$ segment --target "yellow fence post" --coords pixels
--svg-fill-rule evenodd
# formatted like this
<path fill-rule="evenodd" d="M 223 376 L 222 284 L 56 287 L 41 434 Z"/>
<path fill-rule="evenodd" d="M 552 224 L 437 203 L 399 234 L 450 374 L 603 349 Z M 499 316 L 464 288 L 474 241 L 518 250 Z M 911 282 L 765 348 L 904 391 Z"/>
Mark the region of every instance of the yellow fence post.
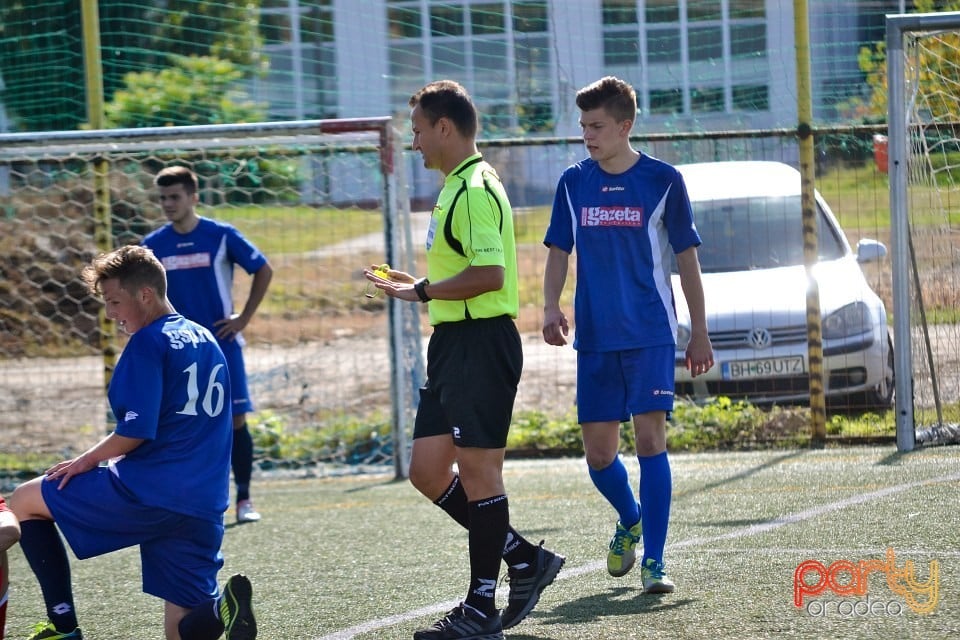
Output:
<path fill-rule="evenodd" d="M 822 444 L 826 438 L 826 416 L 819 290 L 812 272 L 818 257 L 817 212 L 815 194 L 815 155 L 812 125 L 812 100 L 808 8 L 806 0 L 794 0 L 794 16 L 796 59 L 796 71 L 799 154 L 801 178 L 801 191 L 804 256 L 807 274 L 807 290 L 806 294 L 810 404 L 812 428 L 811 439 L 814 445 Z"/>
<path fill-rule="evenodd" d="M 88 127 L 95 130 L 104 129 L 104 101 L 103 78 L 100 49 L 99 17 L 97 0 L 82 0 L 82 11 L 84 57 Z M 101 154 L 93 159 L 93 176 L 94 238 L 98 251 L 107 252 L 113 249 L 111 210 L 109 178 L 109 161 Z M 100 341 L 104 367 L 104 386 L 108 388 L 116 363 L 118 350 L 115 324 L 106 317 L 105 309 L 101 308 L 99 312 Z M 116 422 L 108 403 L 106 418 L 108 431 L 112 431 L 112 427 Z"/>

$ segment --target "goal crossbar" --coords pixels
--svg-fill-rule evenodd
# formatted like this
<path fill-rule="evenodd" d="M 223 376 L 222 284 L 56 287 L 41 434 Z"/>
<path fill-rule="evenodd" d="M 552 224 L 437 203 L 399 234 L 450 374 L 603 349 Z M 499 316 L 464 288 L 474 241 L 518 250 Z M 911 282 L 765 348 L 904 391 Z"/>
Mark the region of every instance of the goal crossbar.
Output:
<path fill-rule="evenodd" d="M 313 144 L 329 140 L 332 135 L 337 135 L 337 144 L 370 144 L 371 151 L 375 146 L 384 150 L 383 159 L 392 151 L 393 139 L 388 133 L 393 121 L 388 117 L 377 118 L 314 120 L 214 125 L 202 125 L 46 132 L 0 134 L 0 161 L 26 156 L 58 153 L 68 150 L 76 155 L 131 153 L 173 147 L 197 149 L 210 148 L 228 148 L 297 142 L 304 144 Z"/>

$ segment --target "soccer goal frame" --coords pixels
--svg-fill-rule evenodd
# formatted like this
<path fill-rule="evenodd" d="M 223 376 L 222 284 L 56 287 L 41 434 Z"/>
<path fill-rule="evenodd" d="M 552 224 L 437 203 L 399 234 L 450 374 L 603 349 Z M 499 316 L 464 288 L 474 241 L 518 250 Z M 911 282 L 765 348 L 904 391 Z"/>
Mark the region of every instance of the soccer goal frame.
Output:
<path fill-rule="evenodd" d="M 936 413 L 935 429 L 944 429 L 944 423 L 939 378 L 930 345 L 929 329 L 917 276 L 917 268 L 908 214 L 910 206 L 908 195 L 910 175 L 909 159 L 911 140 L 913 96 L 908 95 L 907 78 L 908 70 L 906 60 L 906 36 L 913 34 L 960 31 L 960 12 L 886 15 L 886 51 L 887 57 L 889 174 L 891 222 L 892 284 L 894 328 L 896 444 L 899 451 L 910 451 L 918 444 L 915 397 L 914 348 L 914 324 L 918 324 L 919 338 L 925 342 L 921 349 L 926 353 L 924 366 L 928 371 Z M 920 319 L 915 319 L 910 310 L 919 298 Z"/>
<path fill-rule="evenodd" d="M 403 177 L 403 151 L 393 118 L 377 117 L 218 125 L 208 125 L 0 134 L 0 197 L 10 197 L 12 169 L 27 164 L 41 181 L 66 166 L 78 166 L 77 175 L 92 195 L 93 233 L 81 241 L 87 250 L 108 251 L 118 241 L 112 228 L 111 177 L 122 173 L 123 162 L 136 164 L 146 154 L 156 163 L 205 161 L 214 165 L 220 158 L 240 158 L 258 153 L 306 168 L 307 177 L 290 189 L 303 205 L 323 205 L 338 197 L 351 200 L 351 184 L 364 193 L 355 199 L 382 211 L 383 235 L 382 260 L 406 272 L 416 272 L 407 182 Z M 377 331 L 386 343 L 380 353 L 389 350 L 390 382 L 390 449 L 397 478 L 409 476 L 409 436 L 425 373 L 422 357 L 419 308 L 382 295 L 387 313 L 387 331 Z M 100 312 L 100 350 L 103 356 L 104 388 L 108 383 L 119 351 L 112 323 Z M 367 361 L 363 373 L 383 381 L 384 375 Z M 359 285 L 344 280 L 341 285 L 347 296 Z M 149 189 L 149 176 L 141 176 L 142 189 Z M 350 160 L 363 156 L 362 167 Z M 349 253 L 356 261 L 365 254 Z M 113 421 L 108 408 L 107 427 Z M 363 265 L 350 265 L 355 273 Z M 347 390 L 329 395 L 348 395 Z M 353 263 L 349 257 L 338 262 Z"/>

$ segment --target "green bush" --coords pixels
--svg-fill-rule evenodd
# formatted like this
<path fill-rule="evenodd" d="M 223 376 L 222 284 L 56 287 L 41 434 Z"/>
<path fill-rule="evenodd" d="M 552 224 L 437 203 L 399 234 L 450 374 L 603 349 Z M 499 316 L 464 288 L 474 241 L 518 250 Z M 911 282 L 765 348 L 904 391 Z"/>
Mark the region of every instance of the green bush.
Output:
<path fill-rule="evenodd" d="M 668 449 L 672 451 L 739 450 L 770 448 L 793 448 L 807 446 L 812 442 L 809 409 L 802 407 L 781 407 L 763 408 L 720 396 L 702 405 L 678 399 L 667 429 Z M 346 464 L 388 462 L 393 455 L 390 419 L 382 416 L 362 421 L 344 416 L 318 426 L 293 433 L 285 429 L 280 417 L 267 411 L 251 418 L 251 428 L 261 468 L 308 465 L 320 462 L 336 462 Z M 574 409 L 562 415 L 549 415 L 536 411 L 520 411 L 515 414 L 507 442 L 508 455 L 512 457 L 580 456 L 584 453 L 580 430 Z M 861 415 L 834 415 L 827 423 L 827 435 L 849 439 L 886 437 L 893 438 L 894 428 L 891 414 L 881 415 L 869 413 Z M 621 452 L 635 451 L 633 429 L 627 422 L 621 425 Z"/>

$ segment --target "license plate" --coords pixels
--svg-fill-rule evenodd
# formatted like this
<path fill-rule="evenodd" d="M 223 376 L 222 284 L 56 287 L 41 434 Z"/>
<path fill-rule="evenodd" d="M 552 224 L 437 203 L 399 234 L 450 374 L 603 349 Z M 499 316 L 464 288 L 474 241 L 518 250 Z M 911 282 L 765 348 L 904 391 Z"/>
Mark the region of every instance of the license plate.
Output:
<path fill-rule="evenodd" d="M 723 379 L 745 379 L 766 377 L 787 376 L 805 373 L 804 357 L 800 356 L 723 362 L 721 368 Z"/>

